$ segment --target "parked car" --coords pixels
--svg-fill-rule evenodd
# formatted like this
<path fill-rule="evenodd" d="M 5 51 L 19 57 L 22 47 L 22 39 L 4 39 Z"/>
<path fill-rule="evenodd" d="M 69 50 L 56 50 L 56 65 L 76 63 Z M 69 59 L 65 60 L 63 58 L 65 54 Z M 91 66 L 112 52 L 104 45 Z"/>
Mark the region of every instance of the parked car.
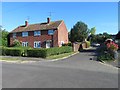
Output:
<path fill-rule="evenodd" d="M 92 46 L 97 47 L 101 45 L 98 43 L 92 43 Z"/>

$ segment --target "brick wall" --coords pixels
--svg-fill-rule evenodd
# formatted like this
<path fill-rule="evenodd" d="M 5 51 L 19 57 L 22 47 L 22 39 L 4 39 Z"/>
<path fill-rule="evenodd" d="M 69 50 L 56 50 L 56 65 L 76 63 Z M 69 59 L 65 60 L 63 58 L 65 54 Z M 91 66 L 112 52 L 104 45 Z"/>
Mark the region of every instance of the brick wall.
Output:
<path fill-rule="evenodd" d="M 58 28 L 58 29 L 59 30 L 55 29 L 54 35 L 48 35 L 48 30 L 45 30 L 41 31 L 41 35 L 39 36 L 34 36 L 34 31 L 30 31 L 28 32 L 28 36 L 26 37 L 22 37 L 22 32 L 17 33 L 17 35 L 16 39 L 20 41 L 21 42 L 28 42 L 28 44 L 30 47 L 34 47 L 34 41 L 41 41 L 41 47 L 45 47 L 45 43 L 46 45 L 45 41 L 48 40 L 52 40 L 53 43 L 52 44 L 53 47 L 58 47 L 59 46 L 60 48 L 61 44 L 61 41 L 64 41 L 64 43 L 68 43 L 68 32 L 66 27 L 64 23 L 64 22 L 63 20 Z M 10 45 L 12 45 L 15 38 L 14 39 L 12 33 L 8 34 L 10 35 Z"/>
<path fill-rule="evenodd" d="M 61 41 L 64 41 L 64 43 L 68 43 L 68 32 L 65 24 L 63 20 L 59 27 L 58 32 L 58 44 L 59 48 L 61 45 Z"/>
<path fill-rule="evenodd" d="M 79 51 L 85 48 L 87 48 L 87 44 L 84 42 L 82 43 L 74 43 L 72 44 L 73 50 L 74 51 Z"/>
<path fill-rule="evenodd" d="M 52 36 L 50 35 L 45 34 L 38 36 L 34 36 L 34 32 L 32 31 L 29 32 L 27 37 L 22 37 L 22 33 L 20 32 L 21 33 L 17 33 L 17 35 L 16 39 L 22 42 L 28 42 L 28 43 L 30 47 L 34 47 L 34 41 L 41 41 L 42 48 L 43 47 L 45 47 L 45 41 L 48 40 L 52 40 Z M 14 40 L 12 33 L 10 35 L 10 45 L 12 45 Z M 43 32 L 41 33 L 47 33 L 45 32 L 47 31 Z"/>
<path fill-rule="evenodd" d="M 74 51 L 79 51 L 80 47 L 80 44 L 78 43 L 73 43 L 72 48 L 73 46 L 73 51 L 76 52 Z"/>

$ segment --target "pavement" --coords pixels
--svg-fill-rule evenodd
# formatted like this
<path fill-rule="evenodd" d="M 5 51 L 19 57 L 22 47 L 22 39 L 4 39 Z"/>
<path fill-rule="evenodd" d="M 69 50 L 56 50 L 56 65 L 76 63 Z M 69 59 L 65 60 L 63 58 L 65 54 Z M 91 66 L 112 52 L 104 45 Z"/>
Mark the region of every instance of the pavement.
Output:
<path fill-rule="evenodd" d="M 32 63 L 14 63 L 0 62 L 2 66 L 2 88 L 118 88 L 118 68 L 104 64 L 103 64 L 99 62 L 94 59 L 96 55 L 95 50 L 88 50 L 83 52 L 82 52 L 68 58 L 56 61 L 44 61 L 44 60 Z"/>

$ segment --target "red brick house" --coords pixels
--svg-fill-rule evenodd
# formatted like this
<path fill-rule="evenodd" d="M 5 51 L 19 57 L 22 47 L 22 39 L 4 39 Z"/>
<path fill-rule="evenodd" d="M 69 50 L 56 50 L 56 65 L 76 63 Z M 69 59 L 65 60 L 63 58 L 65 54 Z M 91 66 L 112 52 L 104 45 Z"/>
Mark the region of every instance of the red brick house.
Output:
<path fill-rule="evenodd" d="M 17 40 L 21 42 L 23 47 L 24 45 L 25 47 L 28 46 L 35 48 L 42 48 L 40 47 L 46 48 L 55 47 L 59 47 L 64 43 L 68 43 L 68 32 L 65 24 L 63 20 L 55 21 L 50 21 L 50 18 L 47 18 L 47 22 L 43 23 L 34 24 L 30 24 L 29 26 L 28 21 L 25 21 L 25 25 L 19 26 L 9 33 L 9 46 L 13 45 L 14 40 Z"/>

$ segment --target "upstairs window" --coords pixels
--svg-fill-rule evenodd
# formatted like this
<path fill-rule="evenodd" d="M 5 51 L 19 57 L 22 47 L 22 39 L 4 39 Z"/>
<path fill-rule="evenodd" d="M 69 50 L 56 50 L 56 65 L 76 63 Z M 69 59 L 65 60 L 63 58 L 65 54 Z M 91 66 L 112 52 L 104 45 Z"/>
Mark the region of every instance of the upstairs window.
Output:
<path fill-rule="evenodd" d="M 48 30 L 48 35 L 53 35 L 54 34 L 54 30 Z"/>
<path fill-rule="evenodd" d="M 34 31 L 34 36 L 40 36 L 41 35 L 41 31 Z"/>
<path fill-rule="evenodd" d="M 22 32 L 22 37 L 27 37 L 28 36 L 28 32 Z"/>
<path fill-rule="evenodd" d="M 13 38 L 16 38 L 16 33 L 13 33 Z"/>

